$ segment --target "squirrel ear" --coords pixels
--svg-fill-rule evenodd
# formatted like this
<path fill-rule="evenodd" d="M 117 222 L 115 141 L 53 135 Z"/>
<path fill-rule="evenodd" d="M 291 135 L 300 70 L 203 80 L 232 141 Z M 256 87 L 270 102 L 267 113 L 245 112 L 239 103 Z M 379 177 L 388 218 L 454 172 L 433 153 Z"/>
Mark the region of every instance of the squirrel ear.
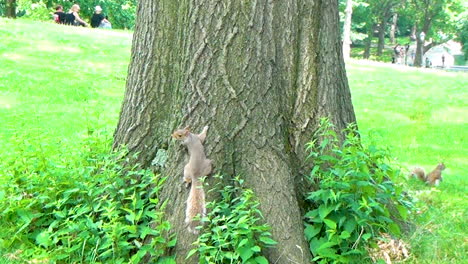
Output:
<path fill-rule="evenodd" d="M 185 133 L 183 134 L 186 136 L 188 136 L 190 132 L 190 126 L 188 126 L 184 128 Z"/>

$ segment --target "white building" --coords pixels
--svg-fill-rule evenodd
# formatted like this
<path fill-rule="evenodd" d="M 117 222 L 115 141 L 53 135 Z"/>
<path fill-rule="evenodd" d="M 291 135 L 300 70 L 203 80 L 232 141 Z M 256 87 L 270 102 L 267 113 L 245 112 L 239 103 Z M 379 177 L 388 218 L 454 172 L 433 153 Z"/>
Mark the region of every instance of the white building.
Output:
<path fill-rule="evenodd" d="M 454 66 L 455 60 L 454 55 L 462 54 L 461 47 L 460 43 L 451 40 L 446 43 L 439 45 L 433 47 L 426 52 L 423 57 L 423 66 L 427 67 L 426 66 L 426 62 L 430 63 L 429 67 L 449 67 Z M 416 45 L 412 45 L 408 50 L 406 60 L 406 64 L 411 66 L 414 65 L 414 60 L 416 52 Z"/>

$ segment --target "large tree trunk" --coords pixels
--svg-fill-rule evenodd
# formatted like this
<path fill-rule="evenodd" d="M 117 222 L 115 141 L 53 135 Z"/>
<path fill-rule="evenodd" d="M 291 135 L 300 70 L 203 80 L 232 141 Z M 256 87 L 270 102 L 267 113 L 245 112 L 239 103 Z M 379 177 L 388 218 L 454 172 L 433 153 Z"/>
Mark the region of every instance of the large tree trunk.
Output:
<path fill-rule="evenodd" d="M 416 34 L 416 29 L 417 29 L 416 25 L 413 25 L 411 31 L 410 35 L 410 39 L 411 41 L 415 41 L 417 37 Z"/>
<path fill-rule="evenodd" d="M 369 59 L 370 55 L 372 40 L 375 28 L 375 25 L 373 24 L 371 24 L 368 29 L 367 37 L 365 41 L 365 46 L 363 56 L 364 59 Z"/>
<path fill-rule="evenodd" d="M 345 19 L 343 29 L 343 55 L 344 59 L 348 59 L 350 58 L 351 34 L 352 11 L 353 1 L 351 0 L 347 0 L 346 4 L 345 15 Z"/>
<path fill-rule="evenodd" d="M 423 57 L 425 53 L 427 50 L 424 49 L 425 42 L 425 38 L 423 39 L 422 40 L 421 35 L 424 31 L 424 35 L 429 31 L 431 24 L 431 20 L 427 18 L 426 17 L 423 25 L 421 31 L 417 31 L 416 42 L 416 52 L 414 62 L 414 66 L 419 67 L 423 66 Z"/>
<path fill-rule="evenodd" d="M 169 202 L 165 212 L 178 239 L 175 251 L 178 263 L 198 263 L 195 258 L 184 260 L 195 238 L 187 232 L 184 224 L 185 202 L 189 193 L 181 184 L 186 152 L 180 145 L 168 140 L 174 128 L 191 125 L 196 133 L 205 125 L 210 125 L 205 147 L 208 157 L 213 160 L 215 171 L 228 176 L 242 175 L 248 188 L 253 189 L 259 200 L 265 220 L 272 228 L 273 237 L 280 243 L 266 252 L 271 263 L 310 263 L 309 247 L 304 238 L 303 227 L 304 175 L 309 167 L 303 163 L 307 155 L 303 144 L 309 141 L 321 117 L 329 117 L 339 130 L 355 120 L 341 49 L 337 1 L 234 1 L 170 0 L 162 1 L 140 0 L 139 3 L 126 91 L 119 122 L 114 137 L 114 149 L 124 144 L 132 155 L 138 152 L 137 161 L 143 166 L 149 166 L 159 150 L 167 150 L 168 160 L 162 174 L 168 178 L 160 195 Z"/>
<path fill-rule="evenodd" d="M 417 34 L 419 35 L 416 37 L 416 52 L 414 62 L 414 66 L 419 67 L 423 66 L 422 65 L 422 60 L 424 53 L 423 49 L 424 47 L 424 40 L 421 40 L 420 36 L 418 36 L 421 34 Z"/>
<path fill-rule="evenodd" d="M 387 24 L 387 19 L 385 18 L 383 18 L 379 26 L 378 41 L 376 57 L 381 57 L 382 55 L 385 43 L 385 32 Z"/>
<path fill-rule="evenodd" d="M 390 36 L 389 34 L 390 42 L 393 44 L 395 44 L 395 35 L 397 27 L 398 15 L 397 13 L 394 13 L 392 19 L 392 23 L 390 31 Z"/>
<path fill-rule="evenodd" d="M 16 18 L 16 0 L 6 0 L 5 3 L 5 16 L 11 18 Z"/>

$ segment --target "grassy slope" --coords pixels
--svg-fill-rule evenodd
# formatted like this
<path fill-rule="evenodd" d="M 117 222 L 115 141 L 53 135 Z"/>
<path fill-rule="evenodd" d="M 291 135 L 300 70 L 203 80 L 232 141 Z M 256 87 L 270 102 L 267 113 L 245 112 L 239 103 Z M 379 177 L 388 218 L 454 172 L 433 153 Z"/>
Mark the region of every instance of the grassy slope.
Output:
<path fill-rule="evenodd" d="M 87 140 L 86 136 L 96 132 L 105 135 L 102 137 L 111 137 L 116 124 L 125 85 L 127 67 L 130 55 L 131 34 L 127 32 L 84 29 L 30 21 L 0 19 L 0 150 L 0 186 L 13 186 L 18 183 L 8 183 L 2 176 L 18 167 L 25 171 L 30 171 L 29 175 L 18 176 L 18 182 L 37 178 L 36 173 L 41 174 L 45 181 L 50 181 L 47 174 L 41 173 L 41 168 L 48 168 L 42 171 L 52 171 L 54 166 L 63 168 L 80 166 L 80 157 L 87 147 L 109 148 L 92 142 L 82 145 Z M 2 240 L 0 235 L 0 263 L 12 263 L 11 260 L 6 260 L 1 257 L 11 242 Z M 4 230 L 14 237 L 11 224 L 0 220 L 0 230 Z M 40 255 L 42 251 L 36 248 L 31 255 Z M 4 193 L 0 188 L 0 201 Z M 31 248 L 31 245 L 24 245 L 23 248 Z"/>
<path fill-rule="evenodd" d="M 59 151 L 64 142 L 71 142 L 91 130 L 107 131 L 110 136 L 116 124 L 125 84 L 126 71 L 129 59 L 131 36 L 125 32 L 65 27 L 48 23 L 41 23 L 18 20 L 14 21 L 0 19 L 0 125 L 0 149 L 9 150 L 17 140 L 27 140 L 31 146 L 42 149 L 52 156 L 65 156 Z M 455 263 L 463 260 L 467 250 L 466 235 L 467 203 L 464 199 L 468 192 L 466 188 L 468 164 L 466 157 L 468 122 L 468 74 L 460 74 L 399 68 L 378 64 L 366 65 L 356 60 L 346 65 L 359 125 L 364 135 L 369 132 L 379 135 L 380 144 L 391 146 L 394 154 L 404 166 L 420 165 L 430 171 L 440 159 L 446 162 L 445 180 L 436 191 L 421 197 L 423 208 L 418 220 L 421 226 L 411 235 L 412 250 L 416 256 L 413 263 Z M 409 181 L 412 190 L 431 190 L 416 181 Z M 0 183 L 2 172 L 2 163 L 0 163 Z M 0 221 L 0 228 L 6 224 Z M 7 151 L 0 155 L 9 155 Z"/>
<path fill-rule="evenodd" d="M 455 73 L 393 66 L 377 63 L 352 61 L 347 66 L 348 76 L 359 126 L 363 134 L 377 134 L 381 144 L 391 147 L 393 154 L 401 163 L 409 168 L 415 165 L 423 166 L 427 171 L 432 170 L 439 161 L 444 161 L 447 168 L 444 172 L 444 182 L 429 194 L 425 193 L 417 195 L 421 201 L 422 211 L 418 218 L 420 226 L 411 236 L 413 251 L 418 257 L 412 260 L 416 263 L 460 263 L 468 251 L 466 236 L 468 213 L 467 189 L 468 161 L 467 157 L 468 141 L 468 73 Z M 413 192 L 429 191 L 432 189 L 412 179 L 408 184 Z"/>
<path fill-rule="evenodd" d="M 112 126 L 116 120 L 123 92 L 130 51 L 131 38 L 129 33 L 119 32 L 110 36 L 108 31 L 69 27 L 46 23 L 34 23 L 20 20 L 14 21 L 1 19 L 0 24 L 0 37 L 2 41 L 0 48 L 0 120 L 5 125 L 1 127 L 0 137 L 5 138 L 18 131 L 36 130 L 40 132 L 45 132 L 58 138 L 71 135 L 86 128 L 91 118 L 104 126 Z"/>

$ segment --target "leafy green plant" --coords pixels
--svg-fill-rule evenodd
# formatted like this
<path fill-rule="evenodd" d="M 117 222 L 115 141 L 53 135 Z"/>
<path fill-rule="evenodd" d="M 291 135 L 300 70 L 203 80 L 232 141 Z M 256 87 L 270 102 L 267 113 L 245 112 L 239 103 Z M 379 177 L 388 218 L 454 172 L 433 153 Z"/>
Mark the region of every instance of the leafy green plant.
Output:
<path fill-rule="evenodd" d="M 361 144 L 357 130 L 352 126 L 345 130 L 346 137 L 340 147 L 337 136 L 328 120 L 323 119 L 313 141 L 306 146 L 310 151 L 309 157 L 314 165 L 309 177 L 312 182 L 318 181 L 317 189 L 309 193 L 307 199 L 310 203 L 312 209 L 305 214 L 305 235 L 310 244 L 310 249 L 317 263 L 347 263 L 360 260 L 367 255 L 365 246 L 373 246 L 375 239 L 382 233 L 389 233 L 396 236 L 400 235 L 400 228 L 398 224 L 406 220 L 411 204 L 402 193 L 402 188 L 391 182 L 400 175 L 400 171 L 392 166 L 389 152 L 371 145 L 366 147 Z"/>
<path fill-rule="evenodd" d="M 78 144 L 62 142 L 61 147 L 63 152 L 55 154 L 56 146 L 47 144 L 47 139 L 30 142 L 31 134 L 18 134 L 11 138 L 12 144 L 11 153 L 2 157 L 4 161 L 2 171 L 6 173 L 0 180 L 0 219 L 14 224 L 0 235 L 0 248 L 8 249 L 12 252 L 22 252 L 21 257 L 25 259 L 46 255 L 49 260 L 64 263 L 110 263 L 137 263 L 147 254 L 160 262 L 173 263 L 169 258 L 163 258 L 164 250 L 175 245 L 176 241 L 174 237 L 167 235 L 171 225 L 164 220 L 158 197 L 158 193 L 165 180 L 148 171 L 121 166 L 123 153 L 108 154 L 111 140 L 107 133 L 91 130 Z"/>
<path fill-rule="evenodd" d="M 18 0 L 17 3 L 17 8 L 18 16 L 22 16 L 36 20 L 46 21 L 47 20 L 51 20 L 52 16 L 51 17 L 51 12 L 47 7 L 45 3 L 41 0 L 37 1 L 31 0 Z"/>
<path fill-rule="evenodd" d="M 64 12 L 68 12 L 71 6 L 75 3 L 80 4 L 80 15 L 82 19 L 89 21 L 93 14 L 96 5 L 100 5 L 103 10 L 103 14 L 107 15 L 112 25 L 112 27 L 118 29 L 133 29 L 135 24 L 136 8 L 137 4 L 137 0 L 83 0 L 76 2 L 65 0 L 17 0 L 17 8 L 18 16 L 22 16 L 36 20 L 47 21 L 51 21 L 54 8 L 58 5 L 62 5 L 64 9 Z M 3 10 L 0 11 L 0 15 L 2 14 Z"/>
<path fill-rule="evenodd" d="M 268 225 L 260 223 L 262 215 L 258 208 L 259 204 L 256 200 L 252 190 L 243 187 L 243 180 L 237 177 L 233 180 L 233 185 L 228 185 L 218 191 L 221 199 L 207 203 L 208 215 L 203 220 L 205 224 L 203 232 L 195 243 L 197 248 L 191 250 L 186 258 L 188 258 L 198 252 L 200 264 L 213 263 L 252 263 L 265 264 L 269 262 L 262 254 L 262 248 L 274 246 L 277 243 L 271 237 Z M 216 177 L 222 177 L 218 175 Z"/>

